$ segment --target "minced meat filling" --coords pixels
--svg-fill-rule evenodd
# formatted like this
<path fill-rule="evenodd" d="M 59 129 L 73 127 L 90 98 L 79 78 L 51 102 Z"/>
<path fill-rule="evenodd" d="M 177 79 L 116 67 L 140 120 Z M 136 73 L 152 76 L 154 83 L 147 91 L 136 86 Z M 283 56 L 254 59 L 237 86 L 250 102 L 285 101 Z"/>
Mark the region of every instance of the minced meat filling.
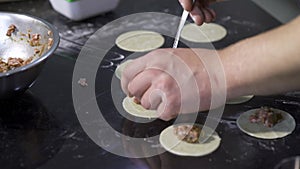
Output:
<path fill-rule="evenodd" d="M 7 36 L 9 36 L 9 38 L 12 34 L 13 33 L 15 32 L 17 28 L 16 27 L 14 24 L 11 24 L 8 28 L 6 35 Z"/>
<path fill-rule="evenodd" d="M 29 58 L 25 60 L 24 60 L 20 58 L 8 58 L 7 62 L 5 62 L 1 60 L 0 61 L 0 73 L 3 73 L 16 68 L 19 67 L 29 64 L 33 59 L 31 56 L 30 58 Z"/>
<path fill-rule="evenodd" d="M 266 107 L 262 107 L 252 115 L 249 118 L 250 122 L 253 123 L 262 123 L 264 126 L 272 128 L 270 127 L 272 127 L 283 120 L 283 117 L 281 113 L 277 112 L 275 112 L 273 108 Z"/>
<path fill-rule="evenodd" d="M 201 127 L 200 127 L 196 125 L 182 125 L 174 127 L 174 133 L 178 138 L 179 139 L 184 141 L 188 143 L 199 143 L 199 139 L 201 131 Z"/>
<path fill-rule="evenodd" d="M 40 45 L 41 35 L 39 34 L 32 34 L 32 36 L 30 37 L 32 37 L 29 43 L 30 43 L 31 46 L 40 46 L 41 44 Z"/>
<path fill-rule="evenodd" d="M 34 58 L 38 55 L 42 55 L 44 50 L 45 44 L 43 45 L 40 42 L 42 38 L 41 34 L 35 33 L 37 34 L 31 34 L 31 29 L 30 31 L 29 29 L 27 34 L 19 32 L 22 37 L 21 36 L 20 40 L 24 40 L 25 35 L 26 37 L 27 35 L 28 39 L 26 39 L 30 46 L 35 47 L 40 46 L 42 45 L 42 47 L 40 48 L 35 48 L 34 51 L 33 56 L 32 56 L 27 59 L 23 59 L 19 58 L 11 57 L 6 60 L 4 60 L 1 56 L 0 59 L 0 73 L 4 73 L 10 70 L 12 70 L 19 67 L 24 66 L 32 62 Z M 14 32 L 18 31 L 17 25 L 11 24 L 8 28 L 6 35 L 7 36 L 11 37 Z M 54 40 L 52 40 L 54 39 L 49 37 L 47 45 L 49 50 L 53 44 Z M 52 36 L 52 31 L 49 31 L 47 32 L 48 36 Z"/>
<path fill-rule="evenodd" d="M 1 59 L 0 62 L 0 73 L 3 72 L 7 72 L 9 68 L 7 65 L 7 63 L 2 61 Z"/>

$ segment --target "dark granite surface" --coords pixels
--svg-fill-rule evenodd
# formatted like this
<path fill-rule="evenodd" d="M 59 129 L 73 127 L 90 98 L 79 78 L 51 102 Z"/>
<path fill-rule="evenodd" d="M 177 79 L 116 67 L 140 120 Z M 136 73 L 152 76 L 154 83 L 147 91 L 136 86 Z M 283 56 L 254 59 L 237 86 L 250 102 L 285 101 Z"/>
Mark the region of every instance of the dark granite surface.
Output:
<path fill-rule="evenodd" d="M 27 0 L 19 2 L 0 4 L 0 10 L 34 15 L 42 18 L 57 26 L 61 36 L 61 44 L 55 54 L 50 58 L 34 86 L 22 96 L 13 100 L 1 101 L 0 116 L 0 169 L 16 169 L 21 168 L 32 169 L 36 168 L 45 169 L 89 169 L 94 168 L 115 169 L 120 168 L 124 169 L 165 168 L 202 168 L 209 169 L 232 168 L 263 169 L 272 168 L 283 159 L 300 154 L 300 128 L 298 124 L 292 135 L 281 139 L 271 140 L 254 139 L 242 133 L 237 127 L 235 121 L 239 114 L 252 108 L 267 105 L 282 109 L 291 113 L 299 124 L 300 118 L 300 94 L 296 92 L 283 95 L 261 97 L 257 97 L 246 103 L 238 105 L 227 105 L 222 119 L 217 131 L 222 139 L 221 145 L 217 151 L 207 156 L 198 158 L 180 157 L 166 152 L 160 155 L 149 158 L 133 159 L 118 156 L 110 153 L 97 146 L 85 133 L 81 127 L 74 111 L 72 99 L 72 73 L 77 56 L 82 46 L 91 35 L 102 26 L 109 22 L 118 18 L 132 13 L 153 11 L 181 15 L 181 9 L 176 0 L 122 0 L 117 9 L 112 12 L 80 22 L 74 22 L 60 15 L 54 11 L 47 0 Z M 279 22 L 274 19 L 251 2 L 247 0 L 235 0 L 213 5 L 219 15 L 216 22 L 225 26 L 229 32 L 226 38 L 214 44 L 216 48 L 223 48 L 239 40 L 265 31 L 279 25 Z M 115 128 L 130 136 L 143 137 L 150 133 L 157 133 L 171 123 L 158 120 L 148 124 L 137 124 L 125 119 L 117 113 L 110 96 L 110 83 L 115 66 L 107 68 L 100 68 L 101 75 L 100 88 L 96 91 L 99 101 L 99 106 L 108 119 Z M 204 121 L 206 114 L 201 112 L 197 120 L 200 123 Z M 126 56 L 129 54 L 121 50 L 114 51 Z M 165 44 L 166 47 L 172 44 Z M 137 145 L 137 149 L 142 148 Z"/>

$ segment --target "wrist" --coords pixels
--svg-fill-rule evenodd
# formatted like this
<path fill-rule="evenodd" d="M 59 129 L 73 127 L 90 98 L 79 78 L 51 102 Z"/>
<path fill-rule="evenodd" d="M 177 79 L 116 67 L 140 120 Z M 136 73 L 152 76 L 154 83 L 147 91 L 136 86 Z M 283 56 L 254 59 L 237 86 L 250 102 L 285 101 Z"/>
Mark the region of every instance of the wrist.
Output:
<path fill-rule="evenodd" d="M 250 45 L 249 43 L 249 39 L 247 39 L 240 42 L 223 49 L 218 52 L 222 63 L 225 76 L 226 83 L 227 99 L 231 99 L 237 97 L 251 94 L 251 87 L 247 81 L 250 79 L 245 78 L 247 64 L 251 64 L 249 63 L 245 63 L 245 60 L 240 58 L 242 58 L 247 57 L 246 48 Z"/>

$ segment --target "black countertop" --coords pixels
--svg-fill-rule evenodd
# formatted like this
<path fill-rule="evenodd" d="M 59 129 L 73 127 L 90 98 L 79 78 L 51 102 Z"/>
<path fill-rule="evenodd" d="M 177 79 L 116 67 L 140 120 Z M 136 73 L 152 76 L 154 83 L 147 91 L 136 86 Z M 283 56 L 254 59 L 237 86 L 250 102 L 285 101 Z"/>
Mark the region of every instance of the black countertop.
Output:
<path fill-rule="evenodd" d="M 238 105 L 227 105 L 217 131 L 222 139 L 221 146 L 213 153 L 204 157 L 194 158 L 176 156 L 167 152 L 153 157 L 140 159 L 120 157 L 104 150 L 94 143 L 83 130 L 78 120 L 73 106 L 72 95 L 72 75 L 77 56 L 82 46 L 93 33 L 107 23 L 126 15 L 139 12 L 162 12 L 180 16 L 182 11 L 176 0 L 122 0 L 117 9 L 112 12 L 80 22 L 74 22 L 60 15 L 52 9 L 48 1 L 42 0 L 30 0 L 12 3 L 4 3 L 0 4 L 0 10 L 34 15 L 42 18 L 57 26 L 61 36 L 61 43 L 55 54 L 49 59 L 37 81 L 25 94 L 12 100 L 1 101 L 0 116 L 0 169 L 32 168 L 47 169 L 66 169 L 103 168 L 107 169 L 126 168 L 134 169 L 147 168 L 217 168 L 245 168 L 249 169 L 264 168 L 272 168 L 283 159 L 300 154 L 300 125 L 300 92 L 294 92 L 281 95 L 261 97 L 256 96 L 249 102 Z M 265 31 L 281 24 L 249 0 L 234 0 L 213 5 L 218 15 L 216 22 L 226 27 L 228 31 L 226 38 L 213 44 L 217 49 L 222 48 L 240 40 Z M 237 128 L 235 120 L 241 113 L 255 107 L 259 107 L 264 105 L 275 107 L 290 112 L 297 122 L 297 126 L 294 132 L 285 138 L 272 140 L 264 140 L 252 138 L 244 134 Z M 103 114 L 115 129 L 129 136 L 140 137 L 157 134 L 171 123 L 158 120 L 147 124 L 138 124 L 126 119 L 118 113 L 111 99 L 110 84 L 116 65 L 99 69 L 99 77 L 96 83 L 101 83 L 96 90 L 98 104 Z M 200 112 L 197 120 L 200 124 L 205 120 L 206 114 Z M 128 52 L 117 49 L 115 52 L 128 56 Z M 142 145 L 136 145 L 136 151 L 142 149 Z M 166 48 L 172 44 L 165 44 Z"/>

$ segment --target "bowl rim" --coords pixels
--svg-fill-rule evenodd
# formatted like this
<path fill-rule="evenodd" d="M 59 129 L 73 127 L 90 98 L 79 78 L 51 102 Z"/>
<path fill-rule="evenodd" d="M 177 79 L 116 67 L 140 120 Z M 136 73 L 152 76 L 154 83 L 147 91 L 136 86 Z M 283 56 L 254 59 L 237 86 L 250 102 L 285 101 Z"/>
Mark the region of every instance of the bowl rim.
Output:
<path fill-rule="evenodd" d="M 23 66 L 16 68 L 12 70 L 6 71 L 8 72 L 2 73 L 0 71 L 0 78 L 9 76 L 17 73 L 20 72 L 26 71 L 26 70 L 31 68 L 39 64 L 49 57 L 49 56 L 53 54 L 58 47 L 60 42 L 60 38 L 58 30 L 51 24 L 47 21 L 41 18 L 31 15 L 18 13 L 10 12 L 4 12 L 0 11 L 0 14 L 5 14 L 12 15 L 23 16 L 35 19 L 35 20 L 39 21 L 44 24 L 48 27 L 50 31 L 52 31 L 54 41 L 50 49 L 45 53 L 39 57 L 33 62 Z"/>

